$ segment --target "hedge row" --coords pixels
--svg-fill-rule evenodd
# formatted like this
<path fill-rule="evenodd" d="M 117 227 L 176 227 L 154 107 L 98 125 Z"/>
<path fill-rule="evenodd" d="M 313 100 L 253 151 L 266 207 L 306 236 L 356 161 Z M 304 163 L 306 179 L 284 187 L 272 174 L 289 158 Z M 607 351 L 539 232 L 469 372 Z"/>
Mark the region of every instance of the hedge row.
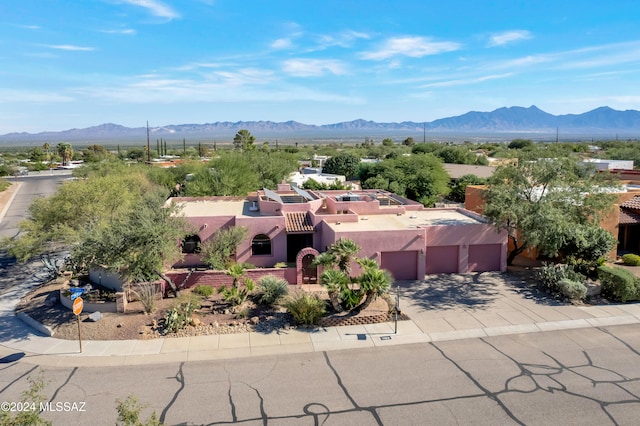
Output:
<path fill-rule="evenodd" d="M 624 269 L 616 267 L 602 266 L 598 268 L 598 276 L 602 286 L 602 295 L 612 300 L 623 302 L 640 300 L 640 279 L 635 277 L 632 273 Z"/>

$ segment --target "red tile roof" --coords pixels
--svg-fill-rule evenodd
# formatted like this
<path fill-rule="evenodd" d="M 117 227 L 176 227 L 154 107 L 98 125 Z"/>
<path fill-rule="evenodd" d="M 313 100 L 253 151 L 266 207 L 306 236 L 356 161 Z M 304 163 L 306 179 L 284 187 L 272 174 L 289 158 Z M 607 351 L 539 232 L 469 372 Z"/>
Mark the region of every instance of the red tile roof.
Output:
<path fill-rule="evenodd" d="M 314 228 L 309 217 L 308 213 L 302 212 L 293 212 L 289 213 L 286 213 L 286 217 L 285 221 L 286 225 L 286 232 L 313 232 Z"/>
<path fill-rule="evenodd" d="M 632 211 L 624 209 L 620 210 L 619 220 L 619 224 L 624 224 L 629 225 L 636 224 L 640 224 L 640 214 L 632 212 Z"/>
<path fill-rule="evenodd" d="M 620 203 L 620 207 L 628 209 L 636 210 L 640 210 L 640 196 L 637 196 L 637 195 L 632 198 L 621 204 Z"/>

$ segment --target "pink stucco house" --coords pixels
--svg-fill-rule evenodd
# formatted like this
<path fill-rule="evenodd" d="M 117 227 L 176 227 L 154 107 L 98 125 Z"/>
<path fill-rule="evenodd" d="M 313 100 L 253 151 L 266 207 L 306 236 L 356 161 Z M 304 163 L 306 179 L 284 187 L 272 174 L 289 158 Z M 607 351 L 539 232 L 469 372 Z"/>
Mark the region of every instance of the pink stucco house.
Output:
<path fill-rule="evenodd" d="M 344 191 L 305 191 L 282 183 L 276 191 L 265 189 L 242 198 L 226 197 L 173 198 L 167 201 L 180 205 L 183 213 L 198 231 L 183 242 L 184 260 L 172 266 L 177 268 L 201 265 L 200 256 L 194 252 L 198 242 L 203 242 L 212 237 L 218 229 L 231 226 L 243 226 L 248 228 L 248 238 L 238 246 L 236 261 L 250 263 L 259 267 L 271 267 L 280 262 L 288 262 L 296 265 L 296 277 L 288 279 L 298 284 L 317 281 L 318 271 L 310 264 L 314 257 L 339 238 L 350 238 L 362 248 L 357 257 L 367 257 L 378 261 L 382 268 L 389 270 L 396 279 L 422 279 L 426 273 L 458 273 L 480 271 L 505 271 L 506 265 L 507 233 L 497 231 L 478 214 L 459 208 L 425 208 L 420 204 L 386 191 L 376 190 Z M 353 263 L 352 268 L 356 273 L 358 264 Z"/>

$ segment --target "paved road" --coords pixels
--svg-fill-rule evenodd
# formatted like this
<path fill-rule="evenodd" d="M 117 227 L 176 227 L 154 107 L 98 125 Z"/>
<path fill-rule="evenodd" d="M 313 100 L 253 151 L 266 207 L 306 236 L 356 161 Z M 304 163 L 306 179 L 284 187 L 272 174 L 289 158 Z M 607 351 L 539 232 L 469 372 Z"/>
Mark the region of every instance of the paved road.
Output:
<path fill-rule="evenodd" d="M 29 175 L 9 179 L 10 181 L 19 183 L 20 187 L 0 222 L 0 238 L 16 236 L 19 232 L 18 223 L 27 217 L 29 207 L 35 198 L 52 195 L 64 180 L 70 177 L 70 171 L 54 171 L 53 174 L 49 172 L 43 172 L 39 174 L 33 173 Z M 17 264 L 15 259 L 0 249 L 0 294 L 10 288 L 16 283 L 22 282 L 30 277 L 43 266 L 39 261 L 32 262 L 26 265 Z M 4 210 L 0 206 L 0 211 Z"/>
<path fill-rule="evenodd" d="M 142 412 L 145 418 L 153 409 L 166 424 L 227 424 L 231 423 L 293 425 L 418 425 L 433 424 L 506 425 L 637 424 L 640 406 L 640 329 L 637 325 L 570 330 L 396 346 L 227 360 L 112 367 L 43 367 L 48 384 L 45 391 L 52 402 L 85 403 L 85 412 L 50 412 L 43 415 L 58 425 L 115 424 L 117 400 L 133 394 L 150 407 Z M 26 378 L 35 375 L 39 367 L 27 362 L 14 362 L 11 357 L 0 358 L 0 401 L 15 401 L 27 384 Z"/>

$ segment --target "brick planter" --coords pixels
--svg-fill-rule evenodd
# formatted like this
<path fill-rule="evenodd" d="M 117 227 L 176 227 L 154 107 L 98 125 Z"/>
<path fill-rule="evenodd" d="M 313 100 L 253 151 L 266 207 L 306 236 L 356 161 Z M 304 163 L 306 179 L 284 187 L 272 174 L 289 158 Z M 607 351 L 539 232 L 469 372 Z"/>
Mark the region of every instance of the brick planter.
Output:
<path fill-rule="evenodd" d="M 351 315 L 347 314 L 343 316 L 337 316 L 323 317 L 320 321 L 320 325 L 323 327 L 345 326 L 352 325 L 362 325 L 380 323 L 386 322 L 388 318 L 388 312 L 377 312 L 365 313 L 367 312 L 356 315 Z"/>

